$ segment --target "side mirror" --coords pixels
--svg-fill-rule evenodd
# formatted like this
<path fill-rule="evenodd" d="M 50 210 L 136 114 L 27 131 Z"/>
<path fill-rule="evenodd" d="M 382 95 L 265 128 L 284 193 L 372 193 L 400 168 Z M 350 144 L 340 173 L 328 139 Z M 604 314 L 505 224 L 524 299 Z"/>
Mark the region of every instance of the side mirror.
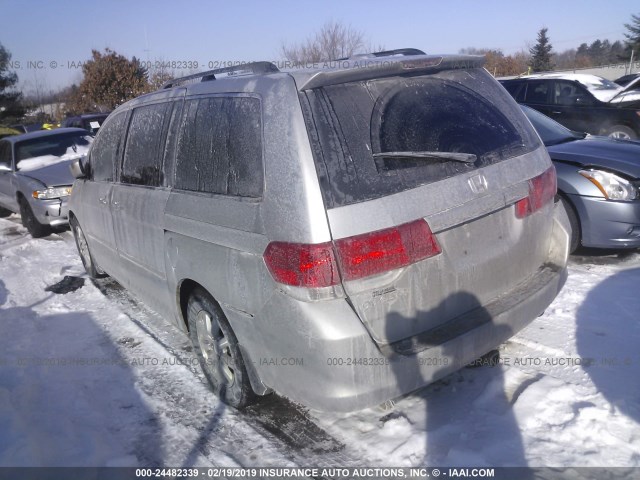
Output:
<path fill-rule="evenodd" d="M 70 171 L 74 178 L 79 179 L 86 178 L 89 172 L 88 169 L 88 165 L 84 162 L 86 162 L 86 157 L 81 157 L 72 161 L 70 165 Z"/>

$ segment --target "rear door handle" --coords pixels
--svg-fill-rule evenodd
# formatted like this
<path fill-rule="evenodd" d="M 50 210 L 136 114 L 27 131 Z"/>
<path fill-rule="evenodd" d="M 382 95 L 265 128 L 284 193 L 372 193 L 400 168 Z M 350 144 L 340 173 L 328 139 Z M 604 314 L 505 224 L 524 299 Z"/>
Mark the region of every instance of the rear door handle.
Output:
<path fill-rule="evenodd" d="M 563 113 L 559 111 L 552 111 L 552 114 L 559 115 L 560 115 Z"/>
<path fill-rule="evenodd" d="M 114 200 L 113 202 L 112 200 L 112 205 L 115 209 L 119 209 L 120 207 L 120 202 Z"/>
<path fill-rule="evenodd" d="M 99 202 L 105 205 L 109 204 L 108 203 L 107 198 L 105 197 L 99 197 Z"/>

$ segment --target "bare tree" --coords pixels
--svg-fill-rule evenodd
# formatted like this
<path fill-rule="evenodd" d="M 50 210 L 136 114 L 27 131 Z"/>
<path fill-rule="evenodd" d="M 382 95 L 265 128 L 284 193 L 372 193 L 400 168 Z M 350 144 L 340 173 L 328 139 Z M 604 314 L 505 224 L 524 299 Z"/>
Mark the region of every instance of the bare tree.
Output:
<path fill-rule="evenodd" d="M 281 49 L 282 53 L 285 58 L 296 65 L 334 60 L 349 57 L 357 53 L 363 49 L 365 45 L 365 41 L 363 32 L 356 30 L 350 26 L 346 26 L 340 22 L 329 21 L 322 26 L 320 30 L 301 44 L 282 44 Z"/>
<path fill-rule="evenodd" d="M 160 89 L 167 81 L 172 80 L 180 76 L 177 74 L 175 69 L 170 68 L 171 63 L 161 58 L 157 58 L 150 66 L 148 72 L 148 78 L 150 89 L 155 90 Z"/>

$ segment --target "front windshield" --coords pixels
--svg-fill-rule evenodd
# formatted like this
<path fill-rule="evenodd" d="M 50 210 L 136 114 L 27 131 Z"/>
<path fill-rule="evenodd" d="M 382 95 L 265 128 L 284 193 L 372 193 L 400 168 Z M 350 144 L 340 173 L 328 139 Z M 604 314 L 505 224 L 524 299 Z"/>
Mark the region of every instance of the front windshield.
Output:
<path fill-rule="evenodd" d="M 531 108 L 521 104 L 521 108 L 540 136 L 545 146 L 549 146 L 574 140 L 579 138 L 583 138 L 583 136 L 571 131 L 550 118 Z"/>
<path fill-rule="evenodd" d="M 64 161 L 76 159 L 86 155 L 93 138 L 92 136 L 85 133 L 72 133 L 53 135 L 49 135 L 20 142 L 15 145 L 16 163 L 16 170 L 27 171 L 49 166 Z"/>

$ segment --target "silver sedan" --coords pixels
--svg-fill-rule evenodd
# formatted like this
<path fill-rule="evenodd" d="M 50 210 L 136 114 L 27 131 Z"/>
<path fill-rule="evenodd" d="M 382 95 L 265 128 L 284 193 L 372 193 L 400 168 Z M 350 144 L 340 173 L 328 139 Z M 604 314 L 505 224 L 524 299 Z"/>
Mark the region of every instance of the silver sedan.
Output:
<path fill-rule="evenodd" d="M 62 128 L 56 130 L 35 132 L 3 138 L 0 142 L 0 217 L 5 217 L 14 212 L 21 215 L 23 224 L 34 238 L 48 235 L 51 231 L 51 227 L 68 224 L 68 212 L 67 201 L 73 181 L 69 166 L 73 160 L 86 155 L 93 138 L 86 130 L 75 128 Z"/>

